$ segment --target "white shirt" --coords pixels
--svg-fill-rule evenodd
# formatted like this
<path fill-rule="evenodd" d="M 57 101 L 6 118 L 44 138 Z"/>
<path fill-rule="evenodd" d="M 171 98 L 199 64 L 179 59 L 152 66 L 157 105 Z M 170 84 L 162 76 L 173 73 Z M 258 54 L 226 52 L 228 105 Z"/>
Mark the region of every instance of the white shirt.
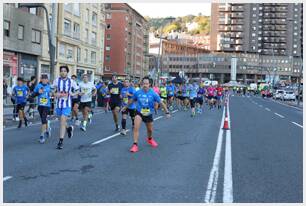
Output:
<path fill-rule="evenodd" d="M 81 96 L 81 100 L 79 101 L 84 102 L 91 102 L 92 100 L 92 91 L 95 90 L 95 85 L 91 82 L 83 83 L 85 82 L 80 82 L 79 87 L 79 92 L 82 93 L 86 93 Z"/>

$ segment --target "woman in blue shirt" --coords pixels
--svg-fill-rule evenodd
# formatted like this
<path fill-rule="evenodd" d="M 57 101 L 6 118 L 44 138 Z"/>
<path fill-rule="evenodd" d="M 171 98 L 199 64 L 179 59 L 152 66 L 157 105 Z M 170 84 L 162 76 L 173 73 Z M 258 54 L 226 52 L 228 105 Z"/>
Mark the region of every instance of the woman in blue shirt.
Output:
<path fill-rule="evenodd" d="M 17 84 L 13 89 L 13 93 L 11 94 L 15 97 L 16 105 L 16 112 L 18 113 L 19 117 L 19 123 L 18 128 L 21 128 L 22 124 L 22 121 L 24 121 L 25 126 L 28 126 L 28 121 L 25 115 L 24 111 L 29 93 L 29 89 L 25 84 L 24 86 L 24 82 L 23 78 L 19 77 L 17 79 Z"/>

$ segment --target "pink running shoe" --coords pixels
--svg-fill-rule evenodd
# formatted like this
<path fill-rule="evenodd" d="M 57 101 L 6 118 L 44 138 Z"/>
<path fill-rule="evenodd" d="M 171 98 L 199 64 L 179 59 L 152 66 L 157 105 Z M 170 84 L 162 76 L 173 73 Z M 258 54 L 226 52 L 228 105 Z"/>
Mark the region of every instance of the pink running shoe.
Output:
<path fill-rule="evenodd" d="M 130 152 L 134 152 L 132 153 L 138 152 L 138 145 L 133 144 L 133 145 L 130 150 Z"/>
<path fill-rule="evenodd" d="M 155 141 L 152 137 L 150 141 L 148 137 L 147 140 L 148 144 L 149 144 L 153 147 L 157 147 L 158 145 L 156 141 Z"/>

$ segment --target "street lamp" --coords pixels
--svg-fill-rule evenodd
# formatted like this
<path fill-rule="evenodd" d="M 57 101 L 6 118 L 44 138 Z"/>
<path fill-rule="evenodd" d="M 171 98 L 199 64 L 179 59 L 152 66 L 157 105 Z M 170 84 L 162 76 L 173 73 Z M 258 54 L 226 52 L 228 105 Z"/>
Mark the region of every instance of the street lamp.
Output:
<path fill-rule="evenodd" d="M 157 81 L 159 81 L 161 70 L 160 66 L 161 62 L 161 55 L 160 53 L 162 41 L 162 32 L 165 26 L 162 26 L 160 30 L 160 35 L 159 37 L 160 39 L 158 52 L 157 65 L 157 70 L 158 68 L 157 75 Z M 165 20 L 169 20 L 171 21 L 175 19 L 176 18 L 170 17 L 163 19 Z"/>
<path fill-rule="evenodd" d="M 52 39 L 50 29 L 50 24 L 48 15 L 48 11 L 44 4 L 42 3 L 19 3 L 19 7 L 36 8 L 43 8 L 45 12 L 46 16 L 47 25 L 48 37 L 49 48 L 50 62 L 50 79 L 53 80 L 54 78 L 54 74 L 55 56 L 55 47 L 52 43 Z M 52 18 L 57 18 L 54 16 L 52 16 Z"/>

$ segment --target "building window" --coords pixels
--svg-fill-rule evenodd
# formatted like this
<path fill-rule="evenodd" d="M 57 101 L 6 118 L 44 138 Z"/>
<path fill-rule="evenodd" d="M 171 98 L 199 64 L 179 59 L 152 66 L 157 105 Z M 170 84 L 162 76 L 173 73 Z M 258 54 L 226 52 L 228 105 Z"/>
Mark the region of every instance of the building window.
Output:
<path fill-rule="evenodd" d="M 297 48 L 297 45 L 295 44 L 294 43 L 293 48 Z"/>
<path fill-rule="evenodd" d="M 253 7 L 253 11 L 256 11 L 257 8 L 255 7 Z"/>
<path fill-rule="evenodd" d="M 85 49 L 85 58 L 84 60 L 87 64 L 88 60 L 88 49 Z"/>
<path fill-rule="evenodd" d="M 77 39 L 80 39 L 80 25 L 76 23 L 74 23 L 74 30 L 73 37 Z"/>
<path fill-rule="evenodd" d="M 255 13 L 251 16 L 256 17 L 256 14 Z"/>
<path fill-rule="evenodd" d="M 18 25 L 18 38 L 19 40 L 23 40 L 24 38 L 24 26 L 22 25 Z"/>
<path fill-rule="evenodd" d="M 37 8 L 30 8 L 29 11 L 29 13 L 36 15 L 37 15 Z"/>
<path fill-rule="evenodd" d="M 107 24 L 106 28 L 109 29 L 111 29 L 111 24 Z"/>
<path fill-rule="evenodd" d="M 64 3 L 64 10 L 69 12 L 72 13 L 72 3 Z"/>
<path fill-rule="evenodd" d="M 85 15 L 85 19 L 86 23 L 89 23 L 89 9 L 86 9 Z"/>
<path fill-rule="evenodd" d="M 93 26 L 97 26 L 97 14 L 94 12 L 93 11 L 92 18 L 92 24 Z"/>
<path fill-rule="evenodd" d="M 81 62 L 81 48 L 77 48 L 77 62 Z"/>
<path fill-rule="evenodd" d="M 65 55 L 65 45 L 61 43 L 60 42 L 59 49 L 59 55 L 60 57 L 64 57 Z"/>
<path fill-rule="evenodd" d="M 4 26 L 3 24 L 4 32 L 4 36 L 5 36 L 9 37 L 10 33 L 10 22 L 5 20 L 4 21 Z"/>
<path fill-rule="evenodd" d="M 111 19 L 111 17 L 112 17 L 110 13 L 107 13 L 106 15 L 106 19 Z"/>
<path fill-rule="evenodd" d="M 80 16 L 80 8 L 79 3 L 74 3 L 73 6 L 73 14 L 76 16 Z"/>
<path fill-rule="evenodd" d="M 110 66 L 105 66 L 105 71 L 110 71 Z"/>
<path fill-rule="evenodd" d="M 128 16 L 125 17 L 126 21 L 128 21 L 129 20 Z"/>
<path fill-rule="evenodd" d="M 92 64 L 96 64 L 96 52 L 92 51 L 91 54 L 91 62 Z"/>
<path fill-rule="evenodd" d="M 73 59 L 73 48 L 69 46 L 67 48 L 67 56 L 66 54 L 67 60 L 72 61 Z"/>
<path fill-rule="evenodd" d="M 110 55 L 106 55 L 106 61 L 109 62 L 110 62 Z"/>
<path fill-rule="evenodd" d="M 107 34 L 107 40 L 111 40 L 111 34 Z"/>
<path fill-rule="evenodd" d="M 89 42 L 89 30 L 87 29 L 85 29 L 85 42 Z"/>
<path fill-rule="evenodd" d="M 66 19 L 64 19 L 64 34 L 68 36 L 71 36 L 71 21 Z"/>
<path fill-rule="evenodd" d="M 106 48 L 106 51 L 110 51 L 111 47 L 112 46 L 108 45 L 104 48 Z"/>
<path fill-rule="evenodd" d="M 97 40 L 97 36 L 95 32 L 92 32 L 91 39 L 91 44 L 94 45 L 98 42 L 95 41 Z"/>
<path fill-rule="evenodd" d="M 41 32 L 38 30 L 32 29 L 32 42 L 35 43 L 40 44 L 41 42 Z"/>

